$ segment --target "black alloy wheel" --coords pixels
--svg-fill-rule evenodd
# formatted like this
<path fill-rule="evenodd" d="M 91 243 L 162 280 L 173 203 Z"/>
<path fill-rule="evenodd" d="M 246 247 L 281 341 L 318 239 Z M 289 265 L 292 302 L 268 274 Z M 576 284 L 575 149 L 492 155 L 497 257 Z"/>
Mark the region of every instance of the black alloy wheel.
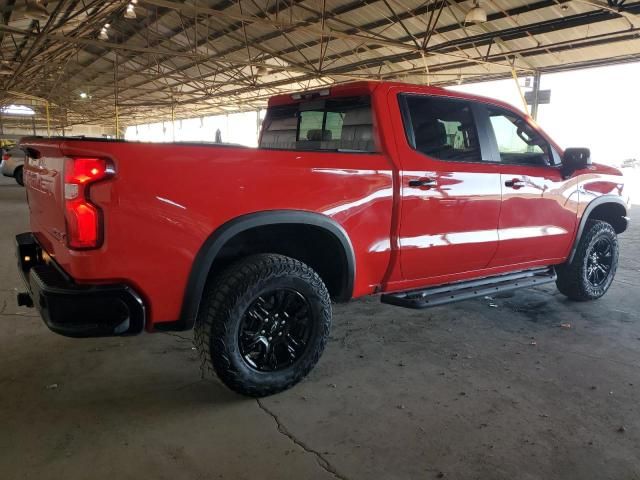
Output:
<path fill-rule="evenodd" d="M 195 327 L 195 341 L 205 367 L 210 368 L 226 386 L 239 393 L 254 397 L 270 395 L 290 388 L 304 378 L 318 361 L 328 340 L 332 316 L 330 295 L 325 284 L 314 270 L 299 260 L 276 254 L 256 254 L 234 262 L 209 279 L 206 286 Z"/>
<path fill-rule="evenodd" d="M 304 353 L 308 344 L 312 329 L 311 306 L 302 293 L 292 289 L 278 289 L 263 294 L 256 299 L 246 311 L 242 318 L 238 336 L 240 352 L 244 360 L 250 367 L 263 372 L 273 372 L 287 368 L 295 363 Z"/>
<path fill-rule="evenodd" d="M 599 220 L 588 220 L 583 233 L 577 243 L 573 257 L 570 262 L 555 266 L 557 277 L 556 283 L 559 290 L 570 299 L 578 301 L 585 301 L 597 299 L 604 295 L 612 284 L 618 266 L 619 249 L 616 232 L 610 223 Z"/>
<path fill-rule="evenodd" d="M 588 252 L 586 271 L 587 279 L 592 286 L 597 288 L 601 286 L 606 282 L 611 271 L 611 267 L 613 262 L 613 247 L 610 240 L 606 237 L 600 237 L 593 245 L 589 253 Z"/>

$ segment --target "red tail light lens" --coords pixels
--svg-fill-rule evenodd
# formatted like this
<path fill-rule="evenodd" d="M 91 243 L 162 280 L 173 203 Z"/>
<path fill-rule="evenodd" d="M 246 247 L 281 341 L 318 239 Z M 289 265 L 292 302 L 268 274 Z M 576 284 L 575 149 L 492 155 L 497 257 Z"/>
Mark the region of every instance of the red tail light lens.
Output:
<path fill-rule="evenodd" d="M 3 160 L 7 161 L 12 157 L 8 154 L 4 154 L 2 157 Z"/>
<path fill-rule="evenodd" d="M 68 246 L 73 249 L 89 249 L 98 247 L 102 237 L 102 213 L 99 207 L 90 202 L 89 189 L 90 185 L 111 176 L 113 171 L 105 160 L 94 158 L 68 158 L 65 163 L 64 178 L 65 214 Z"/>

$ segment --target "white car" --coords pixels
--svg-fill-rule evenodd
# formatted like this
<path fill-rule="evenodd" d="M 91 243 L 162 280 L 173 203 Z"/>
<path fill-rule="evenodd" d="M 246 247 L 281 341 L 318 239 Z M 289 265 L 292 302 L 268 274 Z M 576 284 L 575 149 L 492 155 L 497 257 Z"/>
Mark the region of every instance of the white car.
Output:
<path fill-rule="evenodd" d="M 5 176 L 14 178 L 18 184 L 22 186 L 24 185 L 23 176 L 23 166 L 26 159 L 26 155 L 19 147 L 14 147 L 7 150 L 2 150 L 2 160 L 0 164 L 0 172 Z"/>

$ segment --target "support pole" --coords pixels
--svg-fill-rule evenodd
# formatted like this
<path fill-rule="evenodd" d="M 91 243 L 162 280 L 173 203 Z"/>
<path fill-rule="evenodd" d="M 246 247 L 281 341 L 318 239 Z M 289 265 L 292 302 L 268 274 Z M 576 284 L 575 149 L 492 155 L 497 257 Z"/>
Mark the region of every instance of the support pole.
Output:
<path fill-rule="evenodd" d="M 118 100 L 118 55 L 115 51 L 114 74 L 114 103 L 115 125 L 115 138 L 118 139 L 120 138 L 120 134 L 119 130 L 120 128 L 119 123 Z"/>
<path fill-rule="evenodd" d="M 48 100 L 45 104 L 46 113 L 47 127 L 47 136 L 49 137 L 51 136 L 50 123 L 50 117 L 49 104 Z"/>
<path fill-rule="evenodd" d="M 531 107 L 531 115 L 533 119 L 537 121 L 538 112 L 539 104 L 539 99 L 540 85 L 541 75 L 539 71 L 536 71 L 533 78 L 533 92 L 532 90 L 533 99 Z"/>
<path fill-rule="evenodd" d="M 523 104 L 524 110 L 525 113 L 529 114 L 528 104 L 527 103 L 524 94 L 520 85 L 516 70 L 512 66 L 512 76 L 516 84 L 521 100 Z"/>
<path fill-rule="evenodd" d="M 256 112 L 256 139 L 259 139 L 261 128 L 260 113 L 260 109 L 257 109 Z"/>
<path fill-rule="evenodd" d="M 172 100 L 171 110 L 172 126 L 172 140 L 175 144 L 176 139 L 175 134 L 175 104 Z"/>

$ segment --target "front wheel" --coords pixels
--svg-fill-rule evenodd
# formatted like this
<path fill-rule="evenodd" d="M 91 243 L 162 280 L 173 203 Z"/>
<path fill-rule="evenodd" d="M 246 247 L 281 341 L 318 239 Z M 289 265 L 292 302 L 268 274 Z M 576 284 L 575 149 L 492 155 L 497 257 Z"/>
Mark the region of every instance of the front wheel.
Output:
<path fill-rule="evenodd" d="M 604 295 L 609 288 L 614 278 L 618 263 L 619 250 L 616 232 L 610 224 L 603 221 L 589 220 L 583 234 L 578 243 L 574 257 L 572 261 L 556 267 L 557 275 L 556 283 L 559 290 L 570 299 L 579 301 L 594 300 Z"/>
<path fill-rule="evenodd" d="M 321 278 L 306 264 L 286 256 L 271 254 L 252 255 L 232 265 L 219 275 L 211 279 L 206 286 L 195 329 L 196 345 L 205 363 L 212 368 L 223 383 L 236 392 L 255 397 L 270 395 L 290 388 L 304 378 L 317 362 L 328 339 L 332 314 L 329 294 Z"/>
<path fill-rule="evenodd" d="M 21 186 L 24 186 L 23 169 L 23 167 L 19 167 L 15 169 L 14 174 L 14 178 L 17 183 Z"/>

